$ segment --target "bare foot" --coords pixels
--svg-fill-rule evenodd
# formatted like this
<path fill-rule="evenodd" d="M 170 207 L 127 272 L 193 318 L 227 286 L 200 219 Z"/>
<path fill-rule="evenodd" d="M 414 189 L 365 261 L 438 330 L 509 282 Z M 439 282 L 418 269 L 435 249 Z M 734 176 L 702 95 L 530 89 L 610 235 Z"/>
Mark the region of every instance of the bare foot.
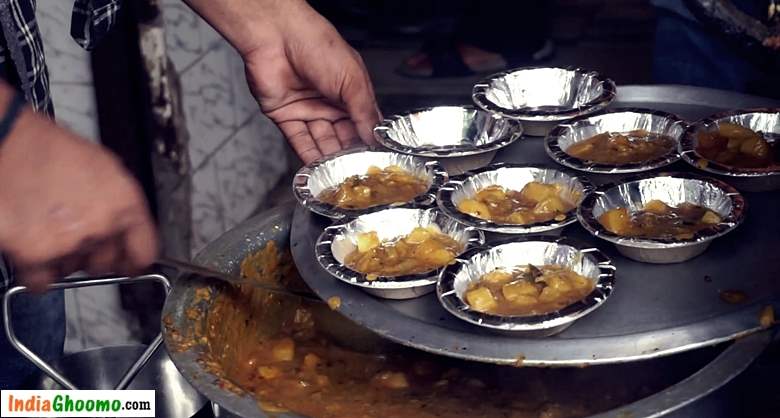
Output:
<path fill-rule="evenodd" d="M 780 35 L 775 35 L 777 36 L 772 36 L 767 38 L 763 41 L 763 45 L 767 47 L 771 48 L 775 50 L 780 50 Z"/>
<path fill-rule="evenodd" d="M 499 54 L 487 51 L 471 45 L 465 44 L 459 44 L 457 47 L 460 55 L 465 65 L 471 70 L 475 72 L 486 72 L 498 70 L 506 68 L 508 64 L 504 58 Z"/>
<path fill-rule="evenodd" d="M 503 57 L 499 54 L 484 50 L 471 45 L 463 44 L 458 44 L 456 47 L 460 59 L 469 70 L 475 73 L 497 71 L 507 68 L 507 63 Z M 427 53 L 420 51 L 405 59 L 403 64 L 407 69 L 416 74 L 430 76 L 433 72 L 433 66 L 430 57 Z"/>

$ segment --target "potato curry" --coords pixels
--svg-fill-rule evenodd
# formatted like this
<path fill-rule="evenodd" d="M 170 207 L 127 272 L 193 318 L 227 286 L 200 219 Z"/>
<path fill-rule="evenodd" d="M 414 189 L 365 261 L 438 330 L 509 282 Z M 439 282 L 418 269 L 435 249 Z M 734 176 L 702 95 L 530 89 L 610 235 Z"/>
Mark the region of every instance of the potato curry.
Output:
<path fill-rule="evenodd" d="M 642 210 L 632 213 L 626 208 L 615 208 L 607 211 L 599 217 L 599 222 L 609 231 L 620 236 L 658 239 L 684 240 L 693 238 L 696 233 L 714 226 L 722 221 L 720 215 L 707 208 L 686 202 L 674 207 L 670 206 L 659 200 L 653 200 L 646 203 Z"/>
<path fill-rule="evenodd" d="M 476 282 L 471 284 L 465 294 L 465 299 L 470 308 L 476 311 L 497 315 L 512 316 L 536 315 L 554 312 L 582 299 L 589 294 L 595 287 L 593 280 L 581 275 L 566 267 L 555 265 L 545 265 L 540 267 L 528 265 L 511 271 L 498 269 L 484 275 Z"/>
<path fill-rule="evenodd" d="M 740 125 L 729 123 L 721 123 L 715 131 L 700 132 L 697 136 L 696 151 L 705 158 L 728 166 L 740 168 L 765 168 L 777 164 L 777 151 L 773 144 L 769 143 L 762 135 Z"/>
<path fill-rule="evenodd" d="M 357 238 L 357 248 L 346 257 L 344 264 L 354 270 L 366 274 L 369 281 L 381 276 L 397 276 L 427 272 L 447 265 L 453 261 L 463 248 L 462 244 L 441 232 L 436 226 L 416 227 L 411 233 L 398 239 L 382 242 L 379 239 L 376 232 L 360 233 Z"/>
<path fill-rule="evenodd" d="M 578 196 L 564 196 L 563 187 L 559 184 L 548 184 L 534 181 L 526 184 L 521 191 L 509 190 L 497 185 L 491 185 L 480 190 L 471 198 L 462 200 L 457 206 L 459 211 L 479 218 L 499 223 L 523 225 L 553 220 L 564 221 L 567 213 L 576 207 L 570 200 L 576 200 Z"/>
<path fill-rule="evenodd" d="M 347 209 L 363 209 L 375 206 L 397 203 L 404 203 L 410 201 L 427 190 L 429 186 L 426 180 L 418 177 L 398 166 L 393 165 L 382 169 L 375 166 L 370 166 L 365 175 L 357 175 L 349 177 L 343 181 L 340 185 L 326 189 L 318 195 L 318 199 L 337 207 Z"/>
<path fill-rule="evenodd" d="M 634 130 L 627 132 L 609 132 L 601 133 L 572 145 L 565 150 L 567 154 L 580 159 L 601 164 L 620 165 L 647 162 L 669 154 L 676 147 L 676 143 L 671 137 L 642 130 Z"/>

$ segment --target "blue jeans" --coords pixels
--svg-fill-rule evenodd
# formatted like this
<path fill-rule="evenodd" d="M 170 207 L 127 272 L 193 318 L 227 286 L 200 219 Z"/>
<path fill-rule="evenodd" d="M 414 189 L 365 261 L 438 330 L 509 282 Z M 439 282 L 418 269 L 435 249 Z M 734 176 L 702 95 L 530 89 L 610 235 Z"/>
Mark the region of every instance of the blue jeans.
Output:
<path fill-rule="evenodd" d="M 743 92 L 751 92 L 751 88 L 763 77 L 762 70 L 738 49 L 729 44 L 722 38 L 713 34 L 697 22 L 662 10 L 659 14 L 656 28 L 653 73 L 654 82 L 662 84 L 680 84 L 714 88 Z"/>
<path fill-rule="evenodd" d="M 41 358 L 48 362 L 59 359 L 62 355 L 66 329 L 64 296 L 63 291 L 53 291 L 41 295 L 24 293 L 14 297 L 11 308 L 13 326 L 17 339 L 23 343 Z M 10 345 L 4 332 L 0 332 L 0 389 L 19 389 L 37 371 L 37 367 L 19 353 Z"/>

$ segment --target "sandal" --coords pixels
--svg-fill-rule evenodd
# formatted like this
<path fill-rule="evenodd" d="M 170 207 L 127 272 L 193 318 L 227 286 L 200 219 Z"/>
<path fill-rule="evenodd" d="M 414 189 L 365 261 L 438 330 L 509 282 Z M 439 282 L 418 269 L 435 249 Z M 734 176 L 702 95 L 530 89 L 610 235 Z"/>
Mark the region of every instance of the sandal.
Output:
<path fill-rule="evenodd" d="M 471 69 L 464 61 L 463 51 L 470 46 L 444 41 L 427 42 L 416 55 L 406 60 L 395 70 L 397 74 L 411 78 L 427 78 L 466 77 L 480 75 L 485 75 L 508 69 L 508 64 L 504 58 L 497 54 L 499 60 L 492 65 L 486 65 L 478 69 Z M 428 65 L 415 65 L 408 62 L 416 56 L 419 63 L 428 63 Z"/>

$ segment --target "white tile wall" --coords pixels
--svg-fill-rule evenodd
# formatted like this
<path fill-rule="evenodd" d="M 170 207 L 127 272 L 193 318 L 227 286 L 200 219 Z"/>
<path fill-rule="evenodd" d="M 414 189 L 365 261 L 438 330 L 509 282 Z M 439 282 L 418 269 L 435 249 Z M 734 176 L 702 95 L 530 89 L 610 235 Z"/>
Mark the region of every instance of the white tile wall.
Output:
<path fill-rule="evenodd" d="M 284 140 L 276 127 L 261 114 L 246 85 L 242 61 L 236 52 L 209 26 L 179 0 L 163 0 L 168 53 L 181 78 L 183 94 L 183 105 L 189 133 L 193 183 L 191 201 L 193 208 L 193 239 L 189 246 L 194 253 L 223 232 L 248 217 L 287 170 Z M 69 34 L 72 2 L 63 0 L 38 0 L 38 16 L 47 55 L 53 96 L 58 122 L 93 141 L 99 141 L 99 135 L 89 54 L 72 41 Z M 119 308 L 119 295 L 116 287 L 101 287 L 66 292 L 68 331 L 66 350 L 71 352 L 97 346 L 129 343 L 134 341 L 132 330 L 137 324 Z"/>
<path fill-rule="evenodd" d="M 242 62 L 238 54 L 207 24 L 178 0 L 162 0 L 168 52 L 181 79 L 183 94 L 183 106 L 189 132 L 193 182 L 192 204 L 193 230 L 192 253 L 196 252 L 220 234 L 248 217 L 287 170 L 284 139 L 272 122 L 260 114 L 259 109 L 246 84 Z"/>
<path fill-rule="evenodd" d="M 95 97 L 89 53 L 76 44 L 70 36 L 70 25 L 72 2 L 61 0 L 38 0 L 37 18 L 43 39 L 49 69 L 52 94 L 57 122 L 90 140 L 100 142 Z M 131 331 L 137 323 L 120 308 L 118 286 L 105 286 L 65 291 L 67 331 L 65 348 L 66 352 L 73 352 L 95 347 L 126 344 L 137 342 Z"/>

